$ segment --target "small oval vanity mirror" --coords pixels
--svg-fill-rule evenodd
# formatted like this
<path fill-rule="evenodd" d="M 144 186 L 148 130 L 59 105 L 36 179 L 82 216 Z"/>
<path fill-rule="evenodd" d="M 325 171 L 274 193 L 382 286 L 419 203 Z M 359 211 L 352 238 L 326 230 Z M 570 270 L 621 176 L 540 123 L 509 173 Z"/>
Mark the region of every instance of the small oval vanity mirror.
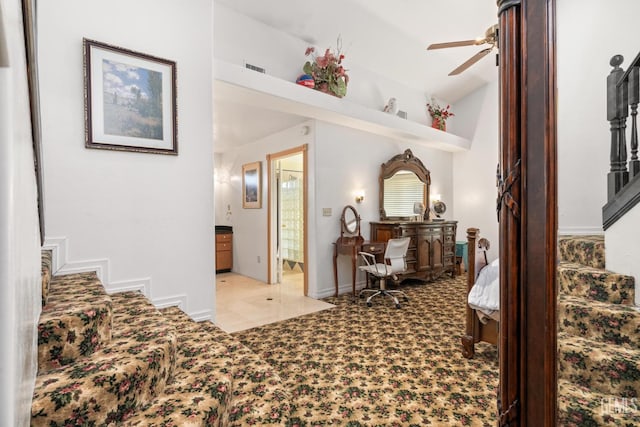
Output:
<path fill-rule="evenodd" d="M 360 217 L 356 210 L 353 206 L 348 205 L 343 209 L 341 218 L 342 230 L 342 235 L 346 234 L 353 235 L 360 235 Z"/>

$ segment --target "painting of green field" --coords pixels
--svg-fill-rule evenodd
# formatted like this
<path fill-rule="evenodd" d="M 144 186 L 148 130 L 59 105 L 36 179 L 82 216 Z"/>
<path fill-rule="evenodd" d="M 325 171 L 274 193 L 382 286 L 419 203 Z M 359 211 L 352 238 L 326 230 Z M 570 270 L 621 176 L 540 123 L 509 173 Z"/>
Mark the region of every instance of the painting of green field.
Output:
<path fill-rule="evenodd" d="M 109 60 L 103 59 L 103 83 L 104 91 L 103 95 L 104 129 L 105 134 L 159 140 L 163 140 L 162 89 L 162 73 L 147 69 Z"/>

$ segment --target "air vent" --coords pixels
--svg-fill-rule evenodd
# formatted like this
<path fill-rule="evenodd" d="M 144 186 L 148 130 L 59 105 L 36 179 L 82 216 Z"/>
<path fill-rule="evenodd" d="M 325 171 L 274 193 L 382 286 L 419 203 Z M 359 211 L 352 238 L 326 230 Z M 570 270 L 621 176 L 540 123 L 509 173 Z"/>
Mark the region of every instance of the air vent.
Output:
<path fill-rule="evenodd" d="M 397 114 L 400 118 L 407 119 L 407 112 L 405 111 L 399 110 Z"/>
<path fill-rule="evenodd" d="M 265 69 L 261 67 L 256 66 L 248 63 L 245 63 L 245 67 L 248 69 L 259 72 L 264 74 L 265 73 Z"/>

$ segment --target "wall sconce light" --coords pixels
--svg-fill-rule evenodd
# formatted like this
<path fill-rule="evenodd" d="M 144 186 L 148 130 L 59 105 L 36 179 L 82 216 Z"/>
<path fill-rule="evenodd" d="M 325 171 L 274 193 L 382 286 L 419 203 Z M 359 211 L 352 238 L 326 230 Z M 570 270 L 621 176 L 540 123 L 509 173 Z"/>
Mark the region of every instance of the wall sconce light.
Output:
<path fill-rule="evenodd" d="M 218 183 L 223 184 L 228 184 L 230 181 L 230 174 L 228 170 L 224 169 L 215 169 L 214 172 L 215 181 Z"/>
<path fill-rule="evenodd" d="M 364 200 L 365 196 L 365 194 L 364 190 L 357 190 L 355 194 L 355 199 L 356 203 L 360 203 Z"/>

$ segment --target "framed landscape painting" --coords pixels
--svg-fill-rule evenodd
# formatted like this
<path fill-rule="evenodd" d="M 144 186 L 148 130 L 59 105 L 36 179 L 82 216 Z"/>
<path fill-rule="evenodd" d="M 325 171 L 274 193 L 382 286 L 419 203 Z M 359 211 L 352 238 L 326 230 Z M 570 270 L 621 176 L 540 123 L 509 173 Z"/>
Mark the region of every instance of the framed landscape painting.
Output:
<path fill-rule="evenodd" d="M 242 170 L 242 186 L 243 208 L 253 208 L 257 209 L 261 208 L 261 163 L 259 161 L 243 165 Z"/>
<path fill-rule="evenodd" d="M 83 38 L 84 56 L 85 124 L 85 146 L 91 148 L 131 151 L 177 155 L 176 78 L 176 62 L 117 47 Z"/>

